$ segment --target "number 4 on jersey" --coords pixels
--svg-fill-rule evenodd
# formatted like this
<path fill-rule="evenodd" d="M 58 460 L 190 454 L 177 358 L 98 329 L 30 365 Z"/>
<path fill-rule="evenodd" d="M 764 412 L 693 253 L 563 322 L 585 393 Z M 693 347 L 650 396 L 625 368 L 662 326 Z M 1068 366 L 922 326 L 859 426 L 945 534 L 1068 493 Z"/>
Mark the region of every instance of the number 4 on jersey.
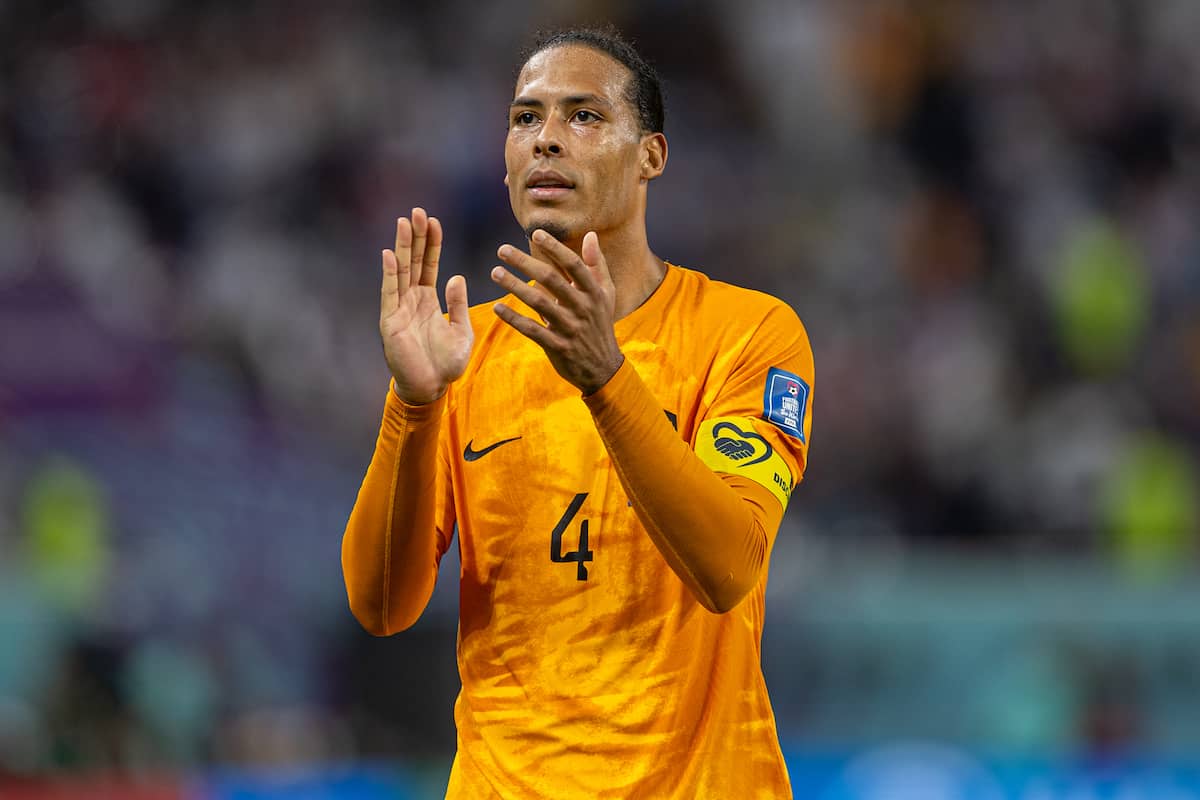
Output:
<path fill-rule="evenodd" d="M 553 563 L 577 563 L 577 580 L 586 582 L 588 574 L 585 562 L 593 561 L 593 551 L 588 549 L 588 520 L 584 519 L 580 526 L 578 550 L 562 553 L 562 537 L 567 527 L 577 514 L 588 494 L 584 492 L 576 495 L 552 531 L 550 550 L 550 558 Z"/>

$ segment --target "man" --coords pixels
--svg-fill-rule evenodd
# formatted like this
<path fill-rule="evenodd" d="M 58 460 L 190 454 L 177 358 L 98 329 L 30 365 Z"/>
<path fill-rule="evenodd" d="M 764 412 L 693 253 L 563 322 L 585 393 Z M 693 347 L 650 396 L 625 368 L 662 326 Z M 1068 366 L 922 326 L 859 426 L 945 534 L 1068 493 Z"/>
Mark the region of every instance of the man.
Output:
<path fill-rule="evenodd" d="M 458 663 L 463 686 L 455 707 L 459 743 L 446 794 L 454 798 L 774 798 L 791 796 L 759 657 L 768 557 L 792 487 L 805 469 L 814 367 L 807 336 L 795 313 L 773 297 L 716 282 L 657 258 L 649 247 L 644 226 L 648 184 L 662 173 L 667 160 L 659 80 L 632 47 L 610 31 L 571 31 L 540 40 L 519 72 L 504 154 L 511 205 L 529 240 L 527 252 L 505 244 L 497 256 L 531 283 L 498 266 L 491 278 L 510 293 L 494 305 L 468 308 L 465 279 L 455 275 L 445 288 L 448 316 L 442 316 L 435 291 L 442 237 L 440 223 L 420 209 L 398 221 L 395 248 L 383 252 L 381 332 L 392 380 L 377 446 L 343 539 L 343 567 L 352 611 L 368 631 L 385 636 L 413 624 L 431 596 L 439 563 L 457 524 L 461 558 Z"/>

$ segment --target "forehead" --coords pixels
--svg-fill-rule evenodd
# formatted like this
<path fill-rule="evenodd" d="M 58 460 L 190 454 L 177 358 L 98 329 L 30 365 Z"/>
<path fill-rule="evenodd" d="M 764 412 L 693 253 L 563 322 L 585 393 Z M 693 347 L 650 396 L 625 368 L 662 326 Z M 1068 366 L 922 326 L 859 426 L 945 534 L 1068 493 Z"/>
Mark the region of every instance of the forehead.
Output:
<path fill-rule="evenodd" d="M 628 68 L 604 52 L 582 45 L 569 44 L 553 47 L 537 53 L 528 60 L 522 69 L 516 83 L 514 97 L 528 97 L 552 104 L 558 97 L 586 94 L 593 94 L 609 101 L 615 106 L 622 104 L 627 84 L 632 76 Z"/>

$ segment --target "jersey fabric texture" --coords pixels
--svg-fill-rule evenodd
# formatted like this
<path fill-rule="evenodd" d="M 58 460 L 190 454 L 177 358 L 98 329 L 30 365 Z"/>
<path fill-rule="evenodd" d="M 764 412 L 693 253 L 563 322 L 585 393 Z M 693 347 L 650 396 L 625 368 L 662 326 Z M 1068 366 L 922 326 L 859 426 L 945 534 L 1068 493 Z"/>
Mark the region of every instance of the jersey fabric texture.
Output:
<path fill-rule="evenodd" d="M 477 338 L 468 370 L 448 391 L 438 436 L 435 523 L 438 557 L 449 547 L 457 524 L 461 559 L 458 658 L 462 687 L 454 709 L 459 741 L 446 795 L 451 798 L 790 798 L 788 779 L 759 662 L 767 569 L 740 603 L 723 615 L 708 611 L 666 562 L 635 512 L 583 397 L 555 372 L 540 348 L 495 317 L 489 304 L 470 309 Z M 664 281 L 645 303 L 614 326 L 625 360 L 651 391 L 663 414 L 708 467 L 731 478 L 729 486 L 761 485 L 782 508 L 806 467 L 811 418 L 812 356 L 806 333 L 793 311 L 776 298 L 708 279 L 703 274 L 669 264 Z M 510 296 L 502 301 L 526 314 L 530 312 Z"/>

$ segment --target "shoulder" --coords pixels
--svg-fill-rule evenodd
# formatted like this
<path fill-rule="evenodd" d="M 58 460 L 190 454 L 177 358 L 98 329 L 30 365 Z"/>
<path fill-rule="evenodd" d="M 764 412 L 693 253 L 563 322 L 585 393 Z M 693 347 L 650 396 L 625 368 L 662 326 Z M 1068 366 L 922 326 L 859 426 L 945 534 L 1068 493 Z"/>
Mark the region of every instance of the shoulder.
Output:
<path fill-rule="evenodd" d="M 671 265 L 681 273 L 679 293 L 684 301 L 683 308 L 692 308 L 715 328 L 729 329 L 745 335 L 750 333 L 756 338 L 765 336 L 772 339 L 801 340 L 807 345 L 808 337 L 805 327 L 794 309 L 784 301 L 768 293 L 713 279 L 698 270 Z"/>

